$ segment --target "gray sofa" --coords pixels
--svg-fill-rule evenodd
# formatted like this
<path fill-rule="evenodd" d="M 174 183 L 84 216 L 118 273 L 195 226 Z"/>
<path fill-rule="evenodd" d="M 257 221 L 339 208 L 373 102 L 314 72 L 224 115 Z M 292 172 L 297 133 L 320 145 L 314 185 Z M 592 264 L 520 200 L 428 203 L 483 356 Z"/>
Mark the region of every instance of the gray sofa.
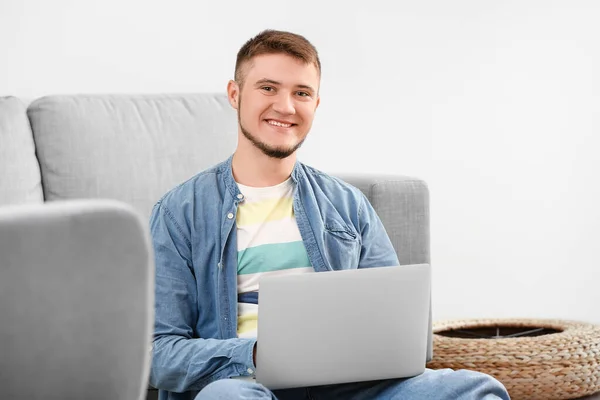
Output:
<path fill-rule="evenodd" d="M 15 97 L 0 98 L 0 207 L 11 204 L 37 203 L 77 199 L 115 199 L 129 204 L 147 220 L 153 206 L 162 194 L 200 171 L 225 159 L 234 151 L 237 139 L 236 116 L 224 95 L 202 94 L 176 95 L 83 95 L 42 97 L 28 104 Z M 420 179 L 393 175 L 337 175 L 356 186 L 366 194 L 383 222 L 397 252 L 401 264 L 429 263 L 429 202 L 427 185 Z M 109 283 L 105 290 L 112 290 Z"/>

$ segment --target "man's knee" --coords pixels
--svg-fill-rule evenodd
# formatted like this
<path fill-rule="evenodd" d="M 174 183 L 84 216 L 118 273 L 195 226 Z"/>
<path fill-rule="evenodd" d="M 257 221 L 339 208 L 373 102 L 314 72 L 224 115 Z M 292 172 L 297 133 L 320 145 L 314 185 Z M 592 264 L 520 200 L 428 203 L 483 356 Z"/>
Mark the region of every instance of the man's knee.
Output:
<path fill-rule="evenodd" d="M 463 370 L 451 371 L 444 375 L 448 383 L 456 392 L 458 398 L 497 399 L 495 398 L 506 399 L 510 399 L 505 386 L 492 376 L 479 372 L 468 370 Z"/>
<path fill-rule="evenodd" d="M 270 400 L 274 398 L 271 392 L 262 385 L 246 381 L 234 379 L 222 379 L 211 383 L 201 390 L 195 398 L 195 400 L 216 400 L 261 399 Z"/>

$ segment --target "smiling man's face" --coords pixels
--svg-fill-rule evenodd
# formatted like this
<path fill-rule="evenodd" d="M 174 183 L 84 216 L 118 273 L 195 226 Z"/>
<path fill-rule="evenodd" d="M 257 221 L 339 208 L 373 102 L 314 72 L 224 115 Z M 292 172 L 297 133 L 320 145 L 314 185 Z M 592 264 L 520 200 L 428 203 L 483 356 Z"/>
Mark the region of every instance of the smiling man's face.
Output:
<path fill-rule="evenodd" d="M 230 99 L 234 98 L 233 106 L 238 110 L 239 129 L 245 139 L 249 141 L 269 157 L 282 159 L 290 156 L 300 147 L 310 130 L 319 101 L 318 92 L 320 78 L 316 67 L 284 54 L 267 54 L 254 57 L 245 67 L 243 87 L 239 88 L 235 82 L 231 82 L 228 88 Z"/>

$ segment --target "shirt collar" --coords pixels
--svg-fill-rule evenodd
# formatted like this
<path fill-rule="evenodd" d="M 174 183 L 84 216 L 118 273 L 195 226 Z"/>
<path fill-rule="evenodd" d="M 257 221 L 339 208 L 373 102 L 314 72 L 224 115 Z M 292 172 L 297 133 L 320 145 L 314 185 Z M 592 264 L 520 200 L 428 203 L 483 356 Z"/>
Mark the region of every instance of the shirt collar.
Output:
<path fill-rule="evenodd" d="M 233 154 L 228 157 L 228 159 L 224 162 L 223 162 L 220 168 L 221 173 L 226 187 L 229 191 L 234 199 L 239 199 L 244 198 L 238 186 L 234 179 L 232 169 L 232 164 Z M 292 180 L 294 184 L 297 184 L 299 180 L 301 180 L 303 176 L 303 169 L 300 162 L 296 159 L 291 175 Z"/>

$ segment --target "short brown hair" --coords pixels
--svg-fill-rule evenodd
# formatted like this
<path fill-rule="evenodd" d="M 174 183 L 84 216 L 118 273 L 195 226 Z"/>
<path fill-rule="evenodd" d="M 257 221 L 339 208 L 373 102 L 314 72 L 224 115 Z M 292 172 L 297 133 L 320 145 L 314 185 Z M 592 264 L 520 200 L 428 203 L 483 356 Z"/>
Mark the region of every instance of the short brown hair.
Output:
<path fill-rule="evenodd" d="M 250 62 L 253 57 L 264 54 L 287 54 L 307 64 L 313 64 L 317 69 L 318 75 L 321 76 L 321 65 L 316 48 L 304 37 L 298 34 L 283 31 L 271 30 L 264 30 L 254 37 L 248 40 L 240 49 L 237 56 L 234 79 L 241 87 L 245 78 L 243 68 L 245 64 Z"/>

